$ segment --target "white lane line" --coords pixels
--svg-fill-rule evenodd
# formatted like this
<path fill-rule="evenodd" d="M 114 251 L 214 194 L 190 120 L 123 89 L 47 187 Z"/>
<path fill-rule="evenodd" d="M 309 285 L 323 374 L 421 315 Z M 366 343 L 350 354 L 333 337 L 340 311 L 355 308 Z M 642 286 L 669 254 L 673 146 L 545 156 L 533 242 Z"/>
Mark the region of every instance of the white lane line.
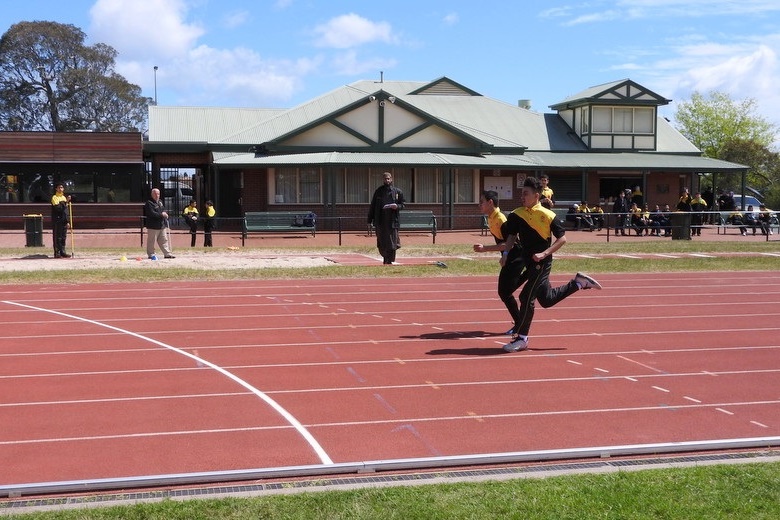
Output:
<path fill-rule="evenodd" d="M 651 388 L 661 391 L 661 392 L 670 393 L 670 390 L 657 386 L 651 386 Z"/>
<path fill-rule="evenodd" d="M 714 408 L 718 411 L 728 415 L 734 415 L 734 412 L 729 411 L 719 407 Z"/>
<path fill-rule="evenodd" d="M 183 350 L 145 336 L 100 322 L 61 312 L 10 301 L 2 301 L 6 304 L 57 315 L 119 332 L 162 347 L 189 358 L 220 373 L 250 391 L 275 410 L 306 440 L 319 457 L 323 464 L 333 464 L 332 460 L 308 430 L 290 413 L 268 395 L 227 370 L 217 365 Z"/>

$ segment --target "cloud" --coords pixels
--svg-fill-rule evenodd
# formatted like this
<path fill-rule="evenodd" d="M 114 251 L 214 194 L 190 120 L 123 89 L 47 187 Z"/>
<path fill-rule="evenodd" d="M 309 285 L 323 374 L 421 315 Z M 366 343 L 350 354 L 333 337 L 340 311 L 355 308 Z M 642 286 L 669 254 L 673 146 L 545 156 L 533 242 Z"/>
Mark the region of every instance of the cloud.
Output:
<path fill-rule="evenodd" d="M 458 13 L 453 12 L 448 14 L 444 16 L 443 20 L 444 24 L 449 26 L 456 25 L 459 21 L 459 17 Z"/>
<path fill-rule="evenodd" d="M 357 47 L 367 43 L 380 42 L 391 44 L 397 43 L 397 38 L 393 33 L 391 25 L 386 22 L 374 22 L 353 13 L 334 17 L 324 24 L 319 25 L 314 29 L 315 39 L 315 46 L 319 47 L 343 49 Z"/>
<path fill-rule="evenodd" d="M 224 28 L 231 29 L 242 26 L 251 20 L 251 15 L 249 11 L 243 10 L 238 11 L 233 11 L 228 13 L 223 16 L 222 21 L 222 25 Z"/>
<path fill-rule="evenodd" d="M 183 0 L 137 0 L 130 2 L 123 0 L 97 0 L 90 11 L 91 25 L 89 33 L 94 41 L 109 42 L 112 46 L 126 55 L 137 57 L 143 56 L 151 60 L 180 55 L 188 50 L 205 32 L 203 28 L 196 24 L 184 23 L 187 7 Z"/>
<path fill-rule="evenodd" d="M 542 18 L 558 18 L 563 26 L 571 26 L 583 24 L 608 22 L 618 20 L 632 20 L 650 18 L 691 18 L 738 15 L 742 17 L 754 15 L 759 16 L 780 11 L 780 3 L 775 0 L 742 0 L 738 2 L 731 0 L 622 0 L 614 1 L 601 0 L 593 2 L 561 6 L 540 11 L 537 15 Z"/>

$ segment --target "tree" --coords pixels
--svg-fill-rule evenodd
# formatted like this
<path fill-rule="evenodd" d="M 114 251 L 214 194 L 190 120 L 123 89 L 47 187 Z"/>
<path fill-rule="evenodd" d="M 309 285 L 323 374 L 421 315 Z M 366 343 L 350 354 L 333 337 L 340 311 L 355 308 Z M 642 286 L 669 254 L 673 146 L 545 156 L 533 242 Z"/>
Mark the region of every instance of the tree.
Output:
<path fill-rule="evenodd" d="M 141 131 L 146 127 L 147 108 L 152 99 L 142 96 L 140 87 L 130 83 L 114 71 L 114 62 L 118 52 L 107 44 L 84 45 L 86 35 L 76 26 L 44 21 L 15 23 L 0 39 L 0 130 L 13 131 L 67 131 L 88 130 L 108 132 Z"/>
<path fill-rule="evenodd" d="M 731 100 L 728 94 L 720 92 L 711 92 L 708 98 L 695 91 L 689 101 L 684 101 L 679 104 L 675 117 L 678 124 L 678 130 L 708 157 L 719 158 L 725 143 L 735 140 L 750 141 L 767 148 L 773 141 L 778 129 L 765 119 L 755 114 L 756 102 L 752 99 L 746 99 L 738 103 Z"/>

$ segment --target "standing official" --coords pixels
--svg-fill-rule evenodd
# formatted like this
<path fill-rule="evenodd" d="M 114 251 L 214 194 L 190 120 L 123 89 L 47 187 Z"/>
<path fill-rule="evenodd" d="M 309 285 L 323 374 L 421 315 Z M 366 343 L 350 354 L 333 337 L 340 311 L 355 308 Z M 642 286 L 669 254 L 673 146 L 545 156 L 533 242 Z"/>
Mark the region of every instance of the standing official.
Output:
<path fill-rule="evenodd" d="M 383 175 L 383 185 L 376 189 L 372 198 L 368 215 L 368 225 L 374 224 L 376 233 L 378 250 L 383 259 L 383 264 L 388 265 L 395 263 L 397 249 L 401 247 L 399 235 L 399 211 L 404 208 L 405 201 L 402 191 L 393 185 L 392 173 L 386 172 Z"/>

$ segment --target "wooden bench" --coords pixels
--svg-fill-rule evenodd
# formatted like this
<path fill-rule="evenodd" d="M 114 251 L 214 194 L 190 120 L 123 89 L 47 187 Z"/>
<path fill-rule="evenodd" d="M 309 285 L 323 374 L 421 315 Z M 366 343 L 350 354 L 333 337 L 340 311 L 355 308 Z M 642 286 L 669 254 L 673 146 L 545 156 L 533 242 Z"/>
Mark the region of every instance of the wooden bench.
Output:
<path fill-rule="evenodd" d="M 245 213 L 243 221 L 242 240 L 242 247 L 246 238 L 249 233 L 261 233 L 284 232 L 309 233 L 314 237 L 316 234 L 316 218 L 309 218 L 309 215 L 314 213 L 303 211 L 294 211 L 250 212 Z"/>
<path fill-rule="evenodd" d="M 433 243 L 436 244 L 437 224 L 436 218 L 432 211 L 422 210 L 404 210 L 399 211 L 399 231 L 421 231 L 431 233 Z M 369 237 L 374 233 L 373 223 L 368 229 Z"/>

